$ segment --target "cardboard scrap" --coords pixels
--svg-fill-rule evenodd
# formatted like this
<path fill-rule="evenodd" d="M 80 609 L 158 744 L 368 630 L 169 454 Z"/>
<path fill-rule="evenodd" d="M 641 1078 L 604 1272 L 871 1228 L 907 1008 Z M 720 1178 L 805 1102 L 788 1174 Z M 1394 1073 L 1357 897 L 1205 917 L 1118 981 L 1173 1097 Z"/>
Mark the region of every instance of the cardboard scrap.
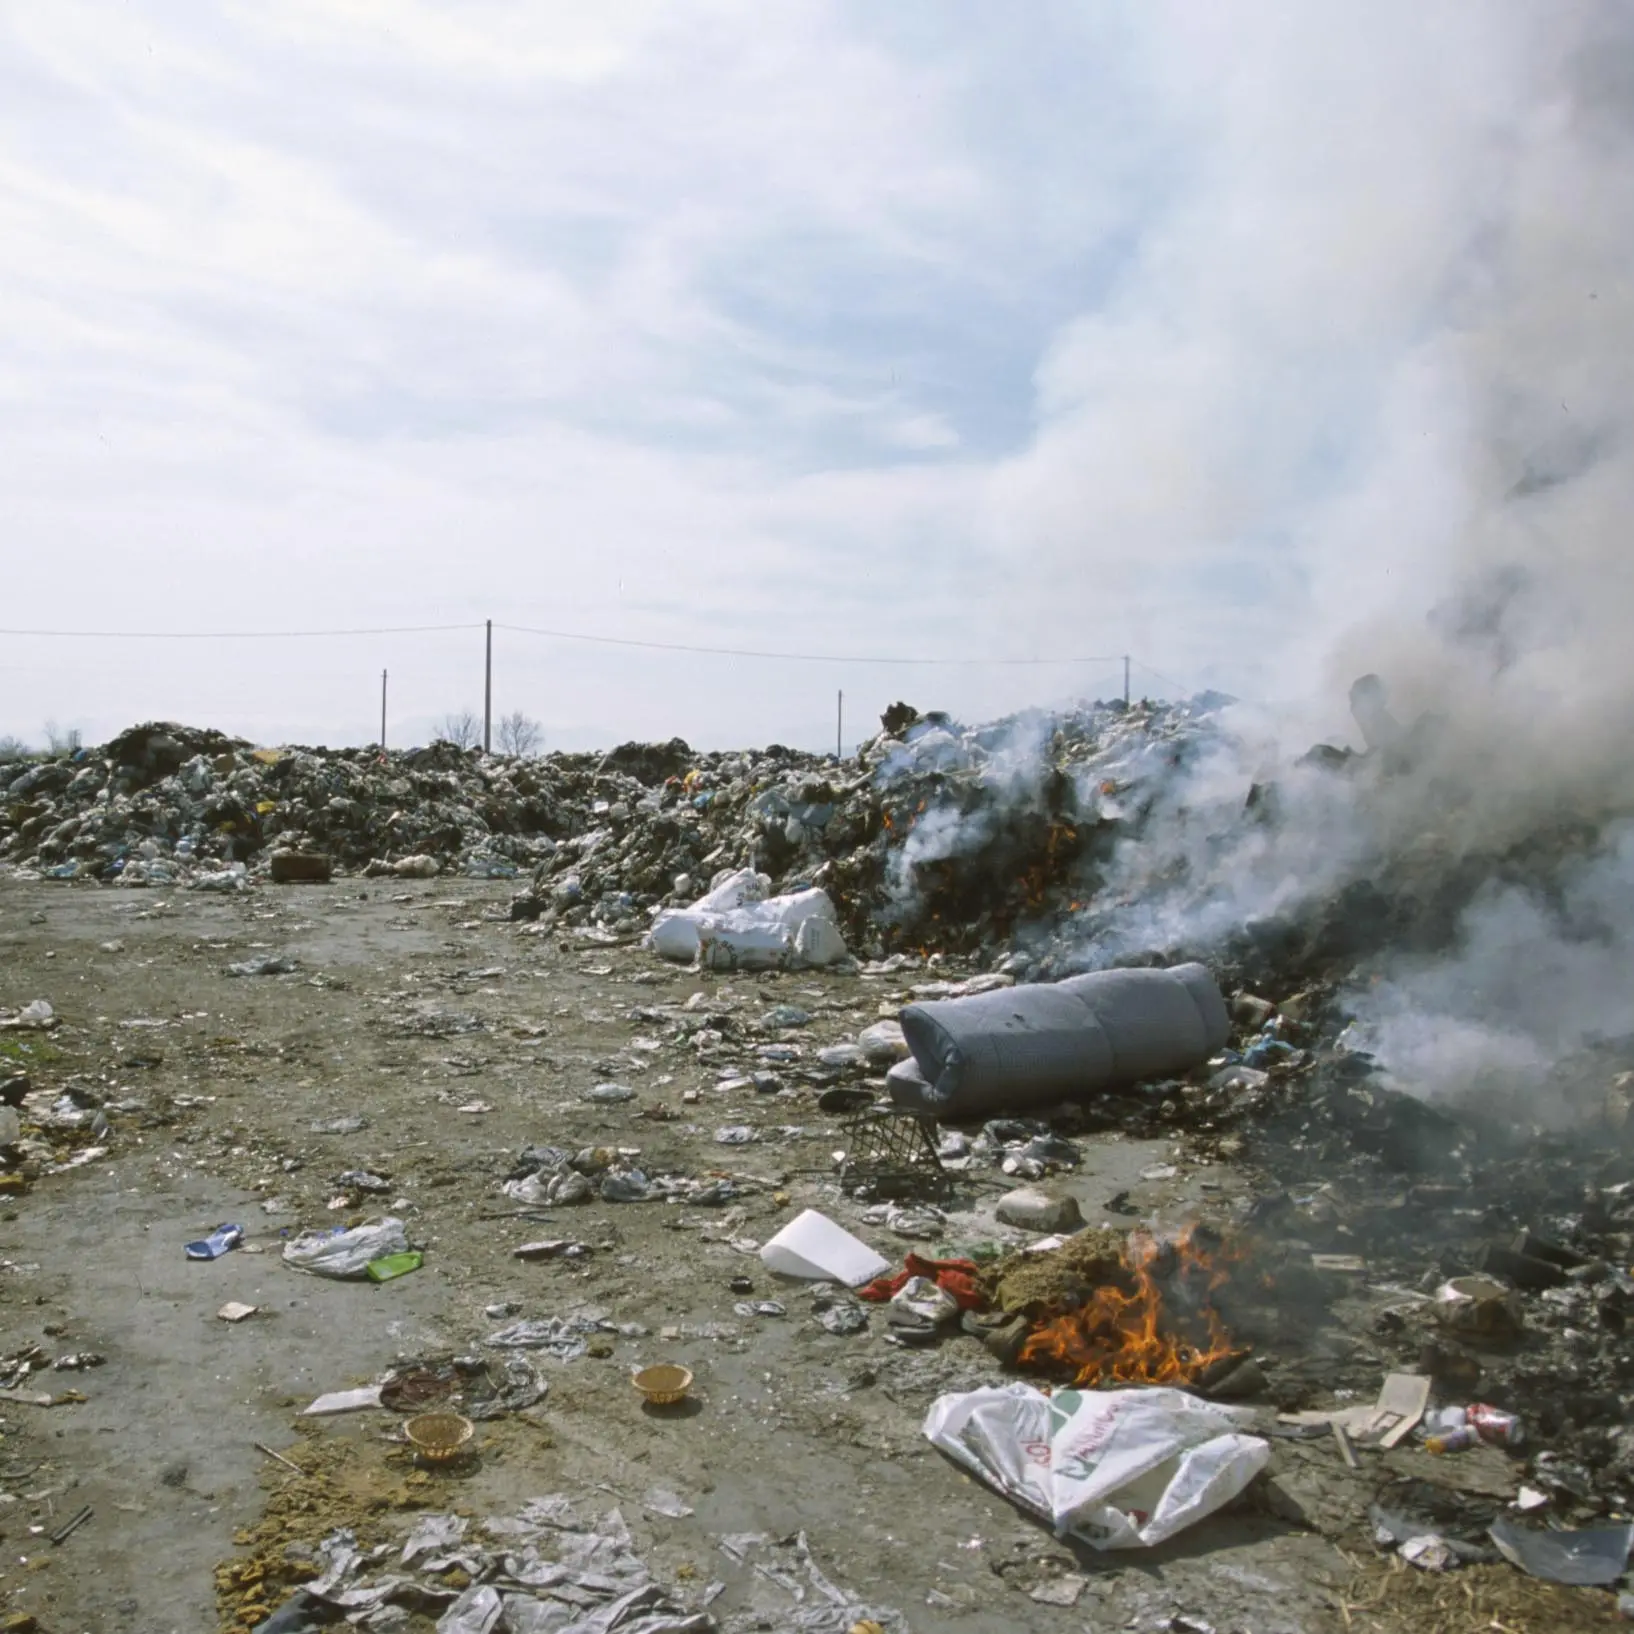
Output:
<path fill-rule="evenodd" d="M 1280 1415 L 1281 1422 L 1306 1426 L 1325 1426 L 1341 1432 L 1353 1443 L 1378 1446 L 1387 1449 L 1395 1448 L 1421 1420 L 1428 1405 L 1431 1381 L 1427 1376 L 1393 1372 L 1386 1377 L 1376 1403 L 1329 1410 L 1303 1411 Z"/>

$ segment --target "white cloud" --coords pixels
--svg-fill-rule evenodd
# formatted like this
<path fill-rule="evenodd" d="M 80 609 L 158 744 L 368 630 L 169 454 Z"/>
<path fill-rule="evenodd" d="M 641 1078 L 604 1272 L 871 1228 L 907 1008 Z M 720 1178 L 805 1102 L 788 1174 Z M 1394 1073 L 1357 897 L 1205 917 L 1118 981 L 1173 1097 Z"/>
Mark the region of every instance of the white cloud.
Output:
<path fill-rule="evenodd" d="M 1523 6 L 1499 6 L 1042 8 L 1024 24 L 977 6 L 818 4 L 435 5 L 343 0 L 163 13 L 61 0 L 0 22 L 0 483 L 7 495 L 5 625 L 85 628 L 261 628 L 497 620 L 659 640 L 876 654 L 1130 652 L 1180 679 L 1267 690 L 1320 674 L 1339 624 L 1382 604 L 1455 521 L 1470 353 L 1455 337 L 1483 313 L 1492 237 L 1541 208 L 1560 167 L 1541 161 L 1552 69 Z M 0 729 L 32 732 L 47 713 L 102 735 L 143 714 L 208 720 L 277 737 L 368 737 L 381 664 L 400 679 L 404 727 L 474 697 L 469 645 L 430 638 L 241 648 L 11 642 Z M 900 692 L 976 714 L 1071 690 L 1114 691 L 1118 668 L 1025 672 L 760 665 L 505 640 L 498 696 L 562 729 L 824 742 L 835 685 L 870 710 Z M 1568 265 L 1582 224 L 1567 198 L 1548 252 Z"/>

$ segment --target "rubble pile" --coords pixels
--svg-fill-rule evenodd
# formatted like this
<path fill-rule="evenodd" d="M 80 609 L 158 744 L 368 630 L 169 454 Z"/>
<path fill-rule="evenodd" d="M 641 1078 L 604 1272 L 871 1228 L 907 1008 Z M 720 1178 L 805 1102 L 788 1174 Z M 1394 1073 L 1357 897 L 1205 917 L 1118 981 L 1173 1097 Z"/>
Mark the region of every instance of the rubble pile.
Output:
<path fill-rule="evenodd" d="M 0 862 L 56 878 L 94 878 L 126 884 L 217 883 L 223 888 L 270 852 L 317 852 L 348 868 L 422 860 L 400 871 L 431 874 L 445 868 L 483 877 L 513 877 L 552 848 L 555 836 L 583 831 L 589 818 L 585 794 L 596 757 L 517 761 L 481 757 L 445 743 L 386 755 L 370 750 L 258 749 L 245 741 L 165 722 L 133 727 L 100 750 L 85 750 L 18 769 L 0 768 Z"/>

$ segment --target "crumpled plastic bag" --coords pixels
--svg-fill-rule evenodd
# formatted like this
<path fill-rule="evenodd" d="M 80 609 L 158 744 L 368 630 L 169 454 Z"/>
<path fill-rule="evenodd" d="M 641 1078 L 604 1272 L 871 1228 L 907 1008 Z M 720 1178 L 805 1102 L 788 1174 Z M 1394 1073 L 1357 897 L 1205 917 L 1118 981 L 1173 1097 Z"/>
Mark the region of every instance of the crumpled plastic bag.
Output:
<path fill-rule="evenodd" d="M 961 1311 L 958 1302 L 928 1277 L 916 1276 L 911 1278 L 890 1298 L 892 1306 L 933 1325 L 940 1325 L 957 1320 Z"/>
<path fill-rule="evenodd" d="M 1060 1391 L 1049 1397 L 1024 1384 L 940 1396 L 928 1412 L 923 1433 L 942 1451 L 1021 1506 L 1050 1521 L 1058 1536 L 1071 1534 L 1102 1550 L 1152 1546 L 1168 1539 L 1236 1498 L 1265 1466 L 1271 1453 L 1266 1440 L 1240 1432 L 1241 1415 L 1174 1389 L 1136 1389 L 1100 1392 Z"/>
<path fill-rule="evenodd" d="M 25 1006 L 14 1016 L 0 1018 L 0 1030 L 49 1030 L 55 1027 L 58 1019 L 51 1004 L 43 999 L 36 999 Z"/>
<path fill-rule="evenodd" d="M 392 1254 L 408 1252 L 410 1247 L 404 1223 L 395 1217 L 386 1217 L 350 1230 L 304 1233 L 288 1242 L 283 1249 L 283 1261 L 297 1269 L 328 1277 L 343 1279 L 364 1277 L 369 1263 Z"/>

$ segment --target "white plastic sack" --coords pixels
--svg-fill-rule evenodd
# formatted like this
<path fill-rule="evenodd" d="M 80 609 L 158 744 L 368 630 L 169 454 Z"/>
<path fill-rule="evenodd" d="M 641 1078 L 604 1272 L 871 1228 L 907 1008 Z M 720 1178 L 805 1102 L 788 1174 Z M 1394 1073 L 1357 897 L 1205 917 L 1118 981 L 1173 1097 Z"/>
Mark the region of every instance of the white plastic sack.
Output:
<path fill-rule="evenodd" d="M 850 955 L 839 927 L 830 919 L 813 916 L 800 923 L 795 933 L 794 952 L 796 965 L 823 967 L 842 962 Z"/>
<path fill-rule="evenodd" d="M 679 963 L 690 963 L 697 957 L 700 943 L 699 920 L 694 910 L 673 909 L 664 911 L 654 922 L 647 939 L 649 947 L 664 959 Z"/>
<path fill-rule="evenodd" d="M 756 921 L 744 909 L 700 926 L 698 958 L 701 967 L 718 970 L 762 970 L 783 968 L 791 962 L 794 936 L 781 925 Z"/>
<path fill-rule="evenodd" d="M 298 1269 L 333 1278 L 357 1278 L 365 1275 L 368 1264 L 385 1256 L 408 1251 L 410 1247 L 403 1222 L 395 1217 L 387 1217 L 347 1231 L 303 1233 L 286 1244 L 283 1251 L 283 1260 Z"/>
<path fill-rule="evenodd" d="M 666 910 L 655 919 L 646 943 L 663 958 L 680 963 L 698 962 L 706 968 L 748 970 L 828 966 L 849 957 L 831 899 L 819 888 L 761 900 L 766 878 L 746 871 L 732 876 L 689 908 Z"/>
<path fill-rule="evenodd" d="M 695 903 L 690 911 L 708 913 L 722 913 L 734 911 L 747 905 L 764 901 L 771 882 L 768 876 L 761 875 L 752 870 L 744 869 L 730 874 Z"/>
<path fill-rule="evenodd" d="M 1060 1391 L 1050 1398 L 1029 1386 L 1020 1384 L 943 1396 L 931 1406 L 923 1432 L 939 1449 L 1025 1508 L 1050 1521 L 1059 1537 L 1069 1533 L 1102 1550 L 1150 1546 L 1164 1541 L 1235 1499 L 1266 1465 L 1271 1451 L 1266 1440 L 1239 1432 L 1240 1415 L 1173 1389 L 1135 1389 L 1101 1392 Z"/>

